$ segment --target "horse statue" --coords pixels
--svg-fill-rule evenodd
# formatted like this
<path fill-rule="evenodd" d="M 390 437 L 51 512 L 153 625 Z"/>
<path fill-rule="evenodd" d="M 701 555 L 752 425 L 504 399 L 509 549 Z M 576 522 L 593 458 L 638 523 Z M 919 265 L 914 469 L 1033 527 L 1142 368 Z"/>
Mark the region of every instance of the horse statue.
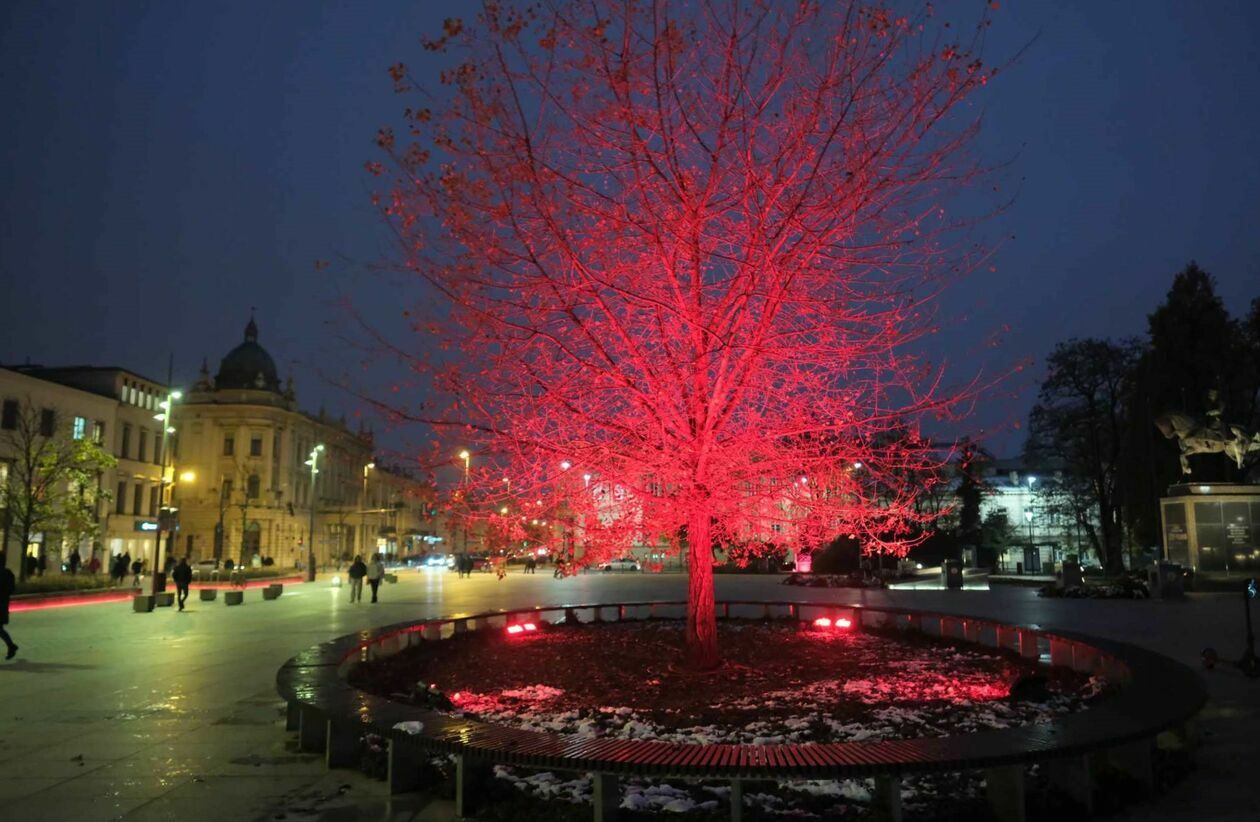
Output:
<path fill-rule="evenodd" d="M 1225 426 L 1218 421 L 1214 424 L 1203 424 L 1188 415 L 1170 412 L 1161 415 L 1155 419 L 1155 425 L 1166 439 L 1178 439 L 1180 464 L 1183 474 L 1189 475 L 1191 470 L 1187 456 L 1208 453 L 1223 453 L 1234 461 L 1241 471 L 1246 454 L 1260 450 L 1260 433 L 1249 434 L 1238 426 L 1230 425 L 1228 434 L 1224 431 Z"/>

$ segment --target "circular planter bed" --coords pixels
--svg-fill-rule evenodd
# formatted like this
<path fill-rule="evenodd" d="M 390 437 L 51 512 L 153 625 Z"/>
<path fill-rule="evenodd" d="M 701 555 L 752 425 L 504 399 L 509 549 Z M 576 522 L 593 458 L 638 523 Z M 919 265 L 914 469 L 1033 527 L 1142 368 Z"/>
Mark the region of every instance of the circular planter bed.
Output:
<path fill-rule="evenodd" d="M 427 706 L 505 726 L 590 738 L 648 739 L 687 744 L 737 743 L 754 744 L 853 742 L 953 735 L 1050 721 L 1055 716 L 1079 712 L 1107 695 L 1102 681 L 1062 668 L 1048 669 L 1013 653 L 901 631 L 864 631 L 792 621 L 726 620 L 719 627 L 724 663 L 717 671 L 697 672 L 682 666 L 683 624 L 670 619 L 639 622 L 545 625 L 532 632 L 479 631 L 416 646 L 389 658 L 356 666 L 349 674 L 352 686 L 392 699 Z M 873 780 L 800 780 L 750 785 L 744 794 L 753 818 L 841 818 L 866 814 L 872 804 Z M 718 782 L 628 780 L 622 806 L 630 815 L 684 811 L 721 816 L 728 786 Z M 488 791 L 518 797 L 519 802 L 496 803 L 509 818 L 529 818 L 531 800 L 586 802 L 591 794 L 590 779 L 496 766 Z M 911 778 L 902 789 L 907 811 L 939 817 L 964 816 L 975 810 L 982 793 L 979 778 L 952 773 Z M 537 818 L 559 818 L 554 807 L 540 806 Z"/>

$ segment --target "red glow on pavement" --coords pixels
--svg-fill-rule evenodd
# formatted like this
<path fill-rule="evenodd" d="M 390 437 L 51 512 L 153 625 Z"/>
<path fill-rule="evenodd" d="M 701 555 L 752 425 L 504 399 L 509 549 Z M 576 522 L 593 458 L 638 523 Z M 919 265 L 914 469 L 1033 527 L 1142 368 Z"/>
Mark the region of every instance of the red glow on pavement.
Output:
<path fill-rule="evenodd" d="M 66 596 L 32 601 L 13 601 L 10 606 L 10 612 L 20 612 L 98 604 L 129 602 L 135 594 L 128 592 L 111 594 Z"/>

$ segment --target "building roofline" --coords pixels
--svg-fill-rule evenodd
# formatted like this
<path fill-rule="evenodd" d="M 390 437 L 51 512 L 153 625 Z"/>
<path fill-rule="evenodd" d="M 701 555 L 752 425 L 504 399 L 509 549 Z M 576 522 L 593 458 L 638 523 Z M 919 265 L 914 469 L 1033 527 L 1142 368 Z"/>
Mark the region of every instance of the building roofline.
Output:
<path fill-rule="evenodd" d="M 121 372 L 156 385 L 171 388 L 165 382 L 153 379 L 133 369 L 117 366 L 74 365 L 68 366 L 44 366 L 36 364 L 23 364 L 19 365 L 0 365 L 4 368 L 33 376 L 40 374 L 50 374 L 70 372 Z"/>

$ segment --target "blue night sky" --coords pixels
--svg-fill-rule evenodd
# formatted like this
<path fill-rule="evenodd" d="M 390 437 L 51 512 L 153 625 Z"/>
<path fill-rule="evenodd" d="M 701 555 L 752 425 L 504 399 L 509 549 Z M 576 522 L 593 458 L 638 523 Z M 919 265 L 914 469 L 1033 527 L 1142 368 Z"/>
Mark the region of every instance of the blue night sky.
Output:
<path fill-rule="evenodd" d="M 422 77 L 436 65 L 419 44 L 466 3 L 61 2 L 9 0 L 0 7 L 0 92 L 6 123 L 0 130 L 0 362 L 117 364 L 161 380 L 173 352 L 177 383 L 192 381 L 204 356 L 211 366 L 239 340 L 251 306 L 283 376 L 294 372 L 303 407 L 353 412 L 356 402 L 320 378 L 316 370 L 352 369 L 356 361 L 339 339 L 350 318 L 339 302 L 350 294 L 366 315 L 396 328 L 405 286 L 364 269 L 393 253 L 372 205 L 363 162 L 376 158 L 372 136 L 409 102 L 395 95 L 385 69 L 400 60 Z M 1162 300 L 1174 274 L 1192 258 L 1215 275 L 1225 303 L 1237 316 L 1260 289 L 1260 4 L 1253 1 L 1102 3 L 1092 0 L 1001 4 L 985 52 L 997 61 L 1036 41 L 983 95 L 982 157 L 1013 163 L 1004 177 L 1018 184 L 1015 204 L 983 229 L 986 237 L 1005 237 L 994 263 L 956 287 L 946 308 L 968 320 L 952 330 L 946 350 L 963 371 L 972 366 L 994 328 L 1010 326 L 997 356 L 1007 361 L 1044 358 L 1055 342 L 1071 336 L 1122 336 L 1144 332 L 1147 313 Z M 1023 393 L 985 408 L 978 423 L 989 427 L 1023 419 L 1034 392 L 1022 378 Z M 1009 431 L 992 442 L 1001 453 L 1017 449 L 1021 436 Z M 942 3 L 961 17 L 979 14 L 980 4 Z"/>

